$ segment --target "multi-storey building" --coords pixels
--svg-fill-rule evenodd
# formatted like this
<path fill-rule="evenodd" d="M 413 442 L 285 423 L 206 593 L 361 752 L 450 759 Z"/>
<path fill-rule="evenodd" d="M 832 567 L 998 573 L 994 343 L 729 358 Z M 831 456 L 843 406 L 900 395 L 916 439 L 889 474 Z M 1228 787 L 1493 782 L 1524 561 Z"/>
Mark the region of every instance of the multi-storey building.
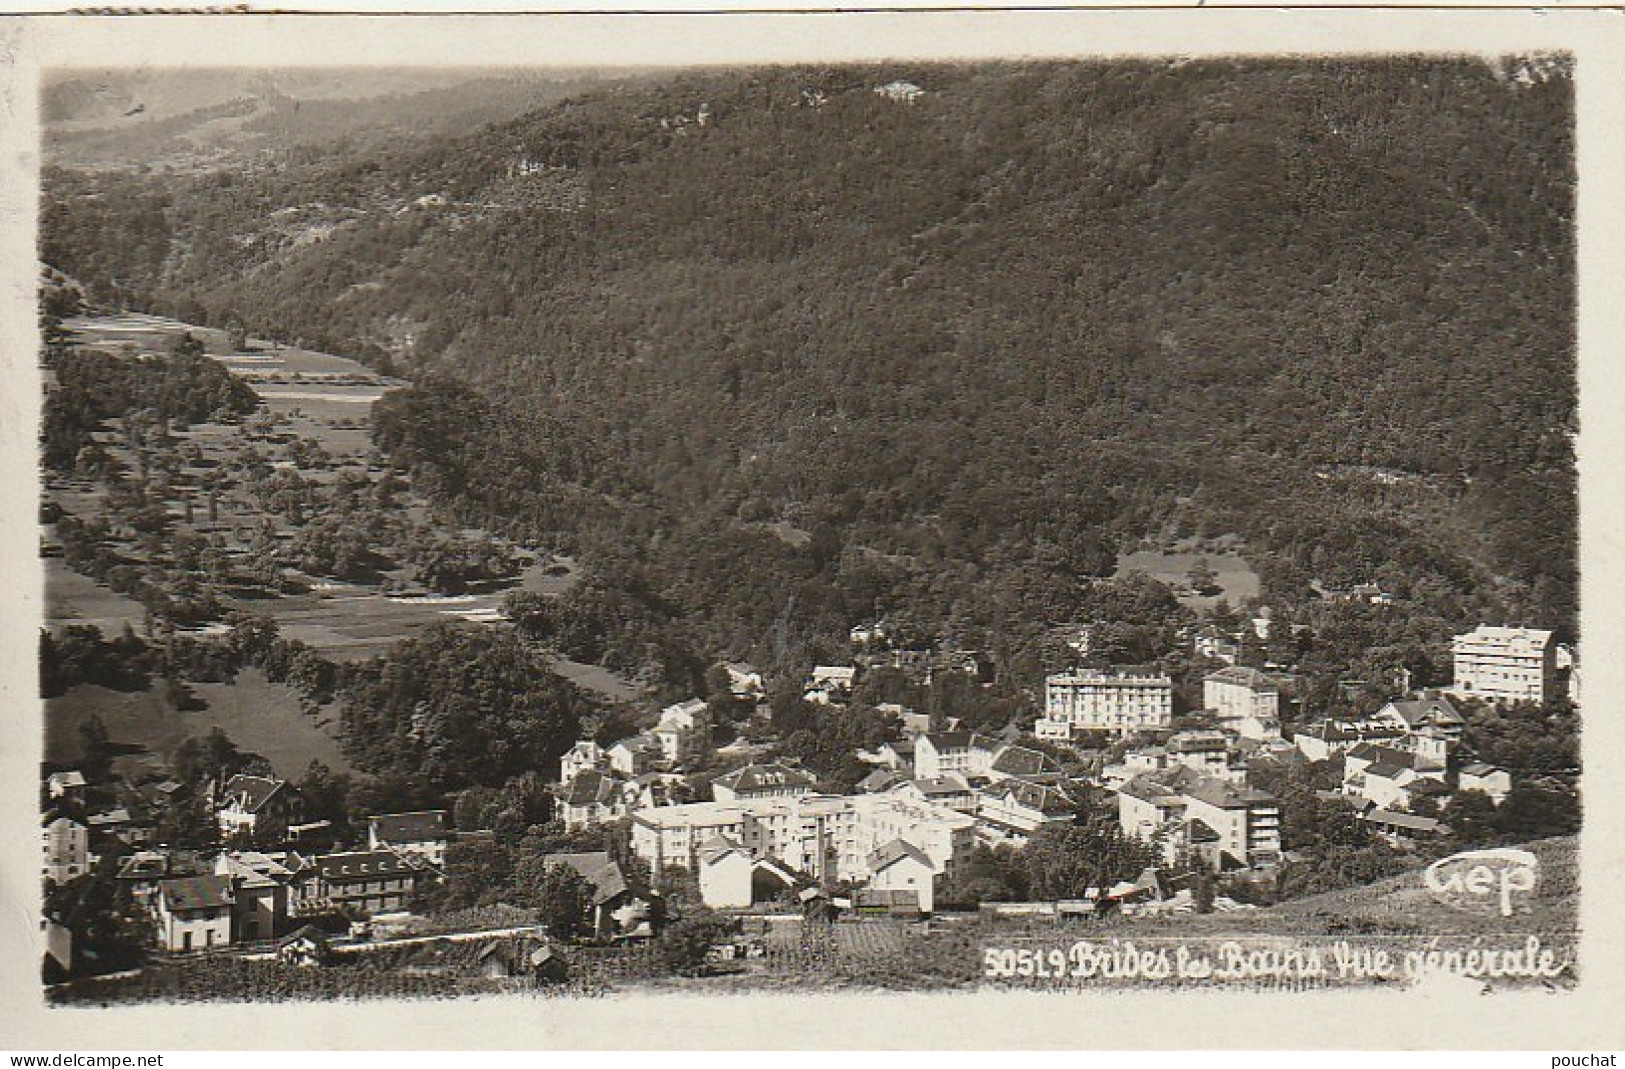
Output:
<path fill-rule="evenodd" d="M 1494 701 L 1526 701 L 1541 702 L 1555 693 L 1556 665 L 1556 648 L 1551 630 L 1481 625 L 1472 632 L 1455 636 L 1453 643 L 1454 680 L 1453 691 L 1464 697 L 1479 697 Z"/>
<path fill-rule="evenodd" d="M 994 739 L 967 731 L 927 732 L 916 737 L 914 744 L 914 763 L 916 776 L 926 779 L 934 779 L 953 773 L 969 777 L 984 777 L 988 775 L 994 761 L 997 745 Z"/>
<path fill-rule="evenodd" d="M 1203 682 L 1203 705 L 1214 712 L 1220 725 L 1235 731 L 1244 737 L 1256 738 L 1279 733 L 1279 688 L 1267 675 L 1255 669 L 1244 667 L 1228 667 L 1205 676 Z"/>
<path fill-rule="evenodd" d="M 867 861 L 878 848 L 900 838 L 928 856 L 940 876 L 963 864 L 974 844 L 974 818 L 909 797 L 889 793 L 850 796 L 804 795 L 689 804 L 638 811 L 632 815 L 632 849 L 657 871 L 668 866 L 694 869 L 700 850 L 718 834 L 748 850 L 753 857 L 771 859 L 818 879 L 865 881 L 871 876 Z"/>
<path fill-rule="evenodd" d="M 1160 838 L 1166 859 L 1171 863 L 1187 850 L 1215 868 L 1260 866 L 1278 860 L 1281 853 L 1279 801 L 1265 793 L 1181 768 L 1161 773 L 1149 773 L 1134 777 L 1118 793 L 1120 826 L 1124 834 L 1147 842 Z"/>
<path fill-rule="evenodd" d="M 320 856 L 315 861 L 312 893 L 304 904 L 304 912 L 346 912 L 363 915 L 402 910 L 407 906 L 421 885 L 433 875 L 432 869 L 419 857 L 387 850 L 339 853 Z"/>
<path fill-rule="evenodd" d="M 1038 721 L 1035 732 L 1040 738 L 1069 738 L 1078 731 L 1103 731 L 1119 734 L 1130 734 L 1141 730 L 1168 727 L 1172 719 L 1173 682 L 1167 675 L 1118 671 L 1075 671 L 1048 676 L 1046 680 L 1045 717 Z"/>
<path fill-rule="evenodd" d="M 89 870 L 92 860 L 89 848 L 88 828 L 84 825 L 67 817 L 58 817 L 43 827 L 43 877 L 57 883 L 66 883 L 83 875 Z"/>
<path fill-rule="evenodd" d="M 805 770 L 775 762 L 765 764 L 751 763 L 716 778 L 712 783 L 713 796 L 717 801 L 724 802 L 763 797 L 793 797 L 811 793 L 816 783 L 815 777 Z"/>
<path fill-rule="evenodd" d="M 706 751 L 710 747 L 711 725 L 707 703 L 702 699 L 697 698 L 664 708 L 658 723 L 649 734 L 659 746 L 661 758 L 669 764 L 681 763 Z"/>

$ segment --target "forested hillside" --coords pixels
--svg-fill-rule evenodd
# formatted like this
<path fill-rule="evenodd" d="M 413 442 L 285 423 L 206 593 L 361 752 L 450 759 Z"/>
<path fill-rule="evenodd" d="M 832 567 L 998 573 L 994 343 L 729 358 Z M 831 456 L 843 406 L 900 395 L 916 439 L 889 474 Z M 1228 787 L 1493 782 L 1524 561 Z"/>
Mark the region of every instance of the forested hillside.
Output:
<path fill-rule="evenodd" d="M 101 300 L 358 353 L 417 382 L 378 405 L 378 443 L 456 517 L 580 553 L 593 574 L 569 606 L 632 652 L 687 647 L 781 661 L 814 657 L 877 612 L 1006 656 L 1032 658 L 1048 625 L 1114 618 L 1137 594 L 1090 582 L 1141 538 L 1240 535 L 1274 605 L 1308 602 L 1310 586 L 1379 581 L 1422 610 L 1400 642 L 1427 644 L 1477 619 L 1573 627 L 1576 551 L 1572 81 L 1556 62 L 1415 60 L 1375 62 L 1187 62 L 786 69 L 690 74 L 605 88 L 460 137 L 182 179 L 51 171 L 47 178 L 42 256 Z"/>

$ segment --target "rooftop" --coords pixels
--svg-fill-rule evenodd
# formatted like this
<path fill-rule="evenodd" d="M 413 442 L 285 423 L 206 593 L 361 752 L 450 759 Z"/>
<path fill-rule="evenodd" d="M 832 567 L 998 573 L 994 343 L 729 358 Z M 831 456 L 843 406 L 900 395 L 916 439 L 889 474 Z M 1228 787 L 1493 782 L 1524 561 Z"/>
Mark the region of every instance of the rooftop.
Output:
<path fill-rule="evenodd" d="M 868 866 L 872 872 L 877 873 L 906 858 L 914 860 L 928 868 L 933 867 L 929 858 L 917 847 L 903 839 L 898 838 L 876 849 L 868 858 Z"/>
<path fill-rule="evenodd" d="M 377 850 L 324 855 L 316 858 L 316 867 L 322 878 L 327 880 L 356 878 L 360 879 L 404 875 L 419 871 L 419 864 L 390 850 Z"/>
<path fill-rule="evenodd" d="M 447 813 L 443 810 L 376 815 L 371 818 L 372 829 L 379 841 L 393 843 L 412 843 L 443 840 L 447 834 L 448 826 Z"/>
<path fill-rule="evenodd" d="M 595 888 L 593 904 L 598 905 L 625 892 L 629 886 L 622 869 L 605 850 L 592 852 L 560 853 L 545 855 L 543 859 L 545 869 L 559 864 L 571 868 Z"/>
<path fill-rule="evenodd" d="M 718 777 L 713 782 L 738 793 L 787 787 L 803 787 L 810 790 L 816 782 L 815 777 L 804 770 L 776 762 L 762 764 L 751 763 Z"/>
<path fill-rule="evenodd" d="M 280 780 L 240 774 L 230 778 L 223 789 L 222 800 L 224 804 L 233 805 L 246 812 L 256 813 L 278 792 L 287 787 L 287 782 Z"/>
<path fill-rule="evenodd" d="M 159 885 L 159 895 L 172 911 L 188 911 L 229 907 L 234 901 L 231 879 L 223 876 L 203 875 L 162 881 Z"/>
<path fill-rule="evenodd" d="M 1256 692 L 1267 693 L 1278 693 L 1278 687 L 1265 673 L 1255 668 L 1232 666 L 1210 673 L 1204 677 L 1204 682 L 1212 682 L 1249 687 Z"/>

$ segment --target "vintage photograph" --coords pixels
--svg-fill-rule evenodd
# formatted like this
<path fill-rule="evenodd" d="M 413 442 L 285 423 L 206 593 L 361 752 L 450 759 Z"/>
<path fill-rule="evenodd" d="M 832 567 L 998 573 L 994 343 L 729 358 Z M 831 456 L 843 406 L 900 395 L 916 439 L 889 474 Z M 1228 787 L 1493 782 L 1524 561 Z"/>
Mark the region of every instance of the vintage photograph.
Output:
<path fill-rule="evenodd" d="M 1592 697 L 1579 622 L 1576 60 L 1565 50 L 1446 54 L 1138 55 L 683 65 L 54 67 L 39 72 L 38 516 L 42 997 L 49 1006 L 856 992 L 1573 990 L 1589 967 L 1579 947 L 1582 722 Z"/>

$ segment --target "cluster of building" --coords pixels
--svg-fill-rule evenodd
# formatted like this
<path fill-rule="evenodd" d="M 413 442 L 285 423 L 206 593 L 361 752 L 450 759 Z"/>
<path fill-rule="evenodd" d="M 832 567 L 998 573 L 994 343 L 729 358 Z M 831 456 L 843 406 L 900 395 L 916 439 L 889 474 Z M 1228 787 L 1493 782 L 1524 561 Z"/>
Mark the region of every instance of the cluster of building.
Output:
<path fill-rule="evenodd" d="M 1204 653 L 1225 665 L 1203 677 L 1198 726 L 1174 730 L 1174 683 L 1166 673 L 1133 669 L 1075 670 L 1049 675 L 1033 741 L 1013 726 L 996 736 L 939 725 L 900 706 L 883 707 L 903 725 L 903 740 L 854 755 L 873 767 L 853 794 L 824 794 L 813 774 L 785 759 L 748 759 L 709 781 L 692 773 L 716 757 L 709 706 L 699 698 L 665 707 L 651 728 L 607 746 L 581 739 L 560 761 L 559 814 L 570 831 L 627 819 L 632 853 L 662 880 L 672 869 L 691 873 L 707 906 L 738 909 L 773 900 L 850 892 L 858 907 L 927 915 L 978 844 L 1023 843 L 1045 826 L 1076 821 L 1086 791 L 1113 794 L 1123 834 L 1156 845 L 1168 865 L 1200 864 L 1216 870 L 1267 869 L 1283 857 L 1281 803 L 1250 781 L 1257 760 L 1287 758 L 1341 762 L 1340 799 L 1383 835 L 1400 839 L 1444 832 L 1435 810 L 1463 791 L 1478 791 L 1498 806 L 1514 787 L 1507 771 L 1462 756 L 1465 722 L 1451 696 L 1506 702 L 1546 700 L 1576 668 L 1548 631 L 1483 626 L 1454 640 L 1455 682 L 1449 690 L 1396 698 L 1369 716 L 1304 721 L 1291 714 L 1292 677 L 1226 662 L 1221 642 Z M 69 769 L 48 777 L 42 875 L 57 884 L 75 880 L 96 865 L 98 845 L 118 840 L 119 879 L 150 914 L 156 946 L 177 953 L 283 938 L 322 918 L 353 919 L 402 910 L 441 872 L 452 833 L 443 810 L 369 817 L 364 848 L 340 849 L 324 822 L 305 822 L 300 792 L 282 779 L 241 774 L 204 790 L 225 849 L 210 857 L 153 846 L 155 819 L 185 791 L 172 780 L 146 784 L 88 804 L 86 777 Z M 593 886 L 592 928 L 600 936 L 646 935 L 661 912 L 658 894 L 635 886 L 605 852 L 553 858 L 583 874 Z M 849 703 L 861 666 L 817 666 L 806 681 L 804 699 L 832 707 Z M 853 629 L 857 659 L 898 655 L 879 624 Z M 729 685 L 738 699 L 762 701 L 762 678 L 747 666 L 729 665 Z M 1089 765 L 1067 745 L 1089 738 L 1109 741 L 1114 759 Z"/>
<path fill-rule="evenodd" d="M 108 827 L 91 815 L 82 820 L 66 813 L 98 808 L 85 802 L 91 788 L 81 773 L 71 770 L 52 773 L 46 788 L 56 803 L 43 825 L 43 878 L 55 884 L 67 883 L 90 872 L 105 853 L 121 857 L 115 879 L 150 916 L 154 943 L 159 950 L 175 952 L 216 949 L 279 938 L 298 926 L 325 919 L 341 923 L 405 909 L 428 883 L 439 879 L 451 833 L 445 811 L 385 814 L 368 817 L 366 843 L 355 849 L 308 848 L 297 842 L 327 825 L 298 823 L 303 808 L 298 790 L 284 780 L 239 774 L 206 792 L 225 847 L 214 855 L 153 844 L 150 833 L 132 834 L 129 825 Z M 174 797 L 180 785 L 167 780 L 151 786 L 159 795 Z"/>

